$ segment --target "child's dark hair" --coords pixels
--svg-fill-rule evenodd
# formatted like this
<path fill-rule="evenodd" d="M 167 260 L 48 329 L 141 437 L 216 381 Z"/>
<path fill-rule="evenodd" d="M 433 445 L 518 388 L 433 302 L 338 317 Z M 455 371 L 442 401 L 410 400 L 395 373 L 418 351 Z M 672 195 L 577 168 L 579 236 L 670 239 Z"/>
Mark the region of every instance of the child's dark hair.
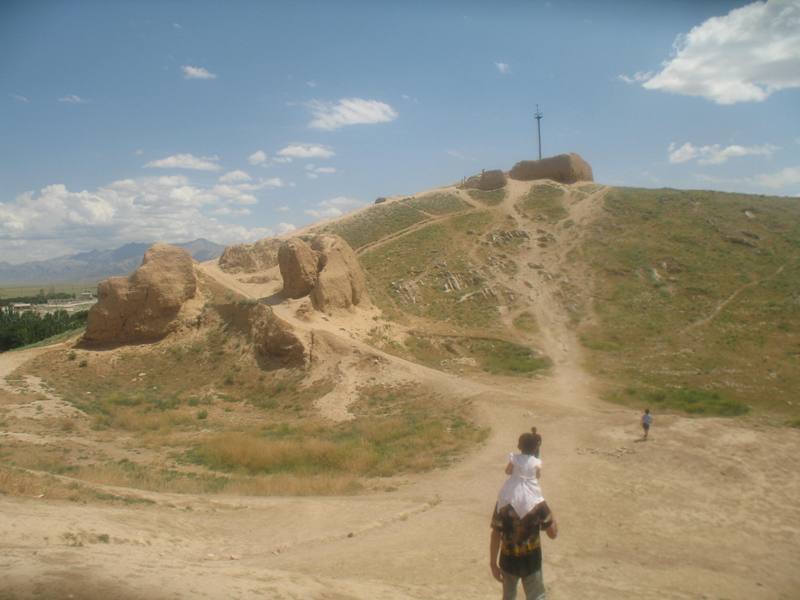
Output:
<path fill-rule="evenodd" d="M 519 450 L 524 454 L 533 455 L 536 449 L 536 439 L 532 433 L 524 433 L 519 437 L 518 446 Z"/>

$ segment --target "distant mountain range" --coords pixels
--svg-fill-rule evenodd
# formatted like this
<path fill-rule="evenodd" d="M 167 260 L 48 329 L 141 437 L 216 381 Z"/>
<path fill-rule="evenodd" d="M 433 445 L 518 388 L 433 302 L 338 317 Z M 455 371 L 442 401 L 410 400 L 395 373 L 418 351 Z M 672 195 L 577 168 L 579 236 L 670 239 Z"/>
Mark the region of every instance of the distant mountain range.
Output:
<path fill-rule="evenodd" d="M 109 250 L 95 250 L 46 260 L 15 264 L 0 261 L 0 285 L 81 282 L 92 282 L 112 276 L 129 274 L 139 266 L 146 250 L 153 243 L 130 243 L 115 249 Z M 225 247 L 202 238 L 190 242 L 173 244 L 187 250 L 195 260 L 203 262 L 220 256 Z"/>

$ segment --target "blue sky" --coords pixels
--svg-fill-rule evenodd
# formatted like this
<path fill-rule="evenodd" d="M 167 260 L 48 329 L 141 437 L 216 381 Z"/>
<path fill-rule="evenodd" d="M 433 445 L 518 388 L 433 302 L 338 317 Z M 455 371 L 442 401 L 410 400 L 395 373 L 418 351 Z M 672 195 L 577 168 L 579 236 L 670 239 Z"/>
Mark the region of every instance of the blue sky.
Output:
<path fill-rule="evenodd" d="M 221 243 L 249 241 L 343 213 L 380 196 L 411 193 L 456 181 L 483 168 L 509 168 L 518 160 L 535 157 L 534 105 L 542 106 L 544 155 L 578 151 L 592 166 L 601 183 L 652 187 L 705 188 L 791 196 L 800 195 L 800 0 L 761 2 L 521 2 L 201 2 L 5 2 L 0 3 L 0 261 L 19 262 L 136 241 L 183 241 L 203 236 Z"/>

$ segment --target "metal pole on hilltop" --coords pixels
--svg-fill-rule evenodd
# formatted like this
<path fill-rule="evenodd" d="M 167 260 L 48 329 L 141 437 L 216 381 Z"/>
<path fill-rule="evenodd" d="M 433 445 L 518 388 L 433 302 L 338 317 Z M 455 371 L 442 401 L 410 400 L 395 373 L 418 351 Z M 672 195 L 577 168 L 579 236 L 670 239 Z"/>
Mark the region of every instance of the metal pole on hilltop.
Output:
<path fill-rule="evenodd" d="M 536 107 L 535 118 L 537 122 L 538 149 L 538 156 L 540 161 L 542 159 L 541 138 L 541 128 L 540 126 L 543 115 L 539 109 L 539 105 L 537 103 Z"/>

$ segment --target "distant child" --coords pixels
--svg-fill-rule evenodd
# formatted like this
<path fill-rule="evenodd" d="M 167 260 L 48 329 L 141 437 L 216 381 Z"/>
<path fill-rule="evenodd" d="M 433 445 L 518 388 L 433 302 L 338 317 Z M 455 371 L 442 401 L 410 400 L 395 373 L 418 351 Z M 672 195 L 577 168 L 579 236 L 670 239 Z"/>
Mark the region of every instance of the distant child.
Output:
<path fill-rule="evenodd" d="M 641 420 L 641 424 L 643 429 L 643 439 L 647 441 L 650 427 L 652 423 L 653 419 L 650 413 L 650 408 L 644 410 Z"/>
<path fill-rule="evenodd" d="M 519 454 L 511 453 L 505 471 L 510 476 L 498 493 L 497 511 L 510 504 L 520 519 L 521 519 L 540 503 L 544 501 L 538 480 L 540 475 L 541 460 L 534 456 L 536 441 L 534 435 L 530 433 L 525 433 L 520 436 L 518 443 Z"/>

